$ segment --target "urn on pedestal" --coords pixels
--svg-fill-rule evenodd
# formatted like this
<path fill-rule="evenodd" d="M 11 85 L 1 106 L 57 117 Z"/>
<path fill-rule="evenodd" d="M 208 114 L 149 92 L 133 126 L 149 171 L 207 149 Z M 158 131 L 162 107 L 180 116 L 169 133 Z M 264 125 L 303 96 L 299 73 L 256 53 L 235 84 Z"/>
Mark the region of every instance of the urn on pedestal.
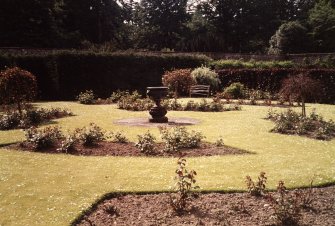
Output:
<path fill-rule="evenodd" d="M 168 93 L 168 88 L 166 87 L 147 87 L 147 93 L 148 97 L 154 101 L 156 105 L 149 110 L 149 114 L 151 115 L 151 118 L 149 118 L 149 122 L 156 123 L 166 123 L 168 122 L 168 118 L 165 116 L 167 112 L 167 110 L 163 107 L 161 105 L 161 99 L 166 97 Z"/>

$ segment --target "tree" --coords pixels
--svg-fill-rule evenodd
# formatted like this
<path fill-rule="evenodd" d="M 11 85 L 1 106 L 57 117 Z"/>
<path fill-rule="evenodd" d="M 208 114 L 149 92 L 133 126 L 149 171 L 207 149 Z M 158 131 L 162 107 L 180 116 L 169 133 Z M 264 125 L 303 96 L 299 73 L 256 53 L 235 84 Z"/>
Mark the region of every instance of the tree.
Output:
<path fill-rule="evenodd" d="M 177 43 L 182 35 L 185 28 L 184 23 L 187 21 L 188 15 L 186 11 L 187 7 L 187 0 L 141 0 L 140 3 L 136 9 L 134 22 L 136 27 L 136 31 L 137 35 L 136 39 L 137 45 L 136 47 L 142 48 L 146 48 L 154 50 L 159 50 L 166 48 L 174 49 Z"/>
<path fill-rule="evenodd" d="M 306 113 L 305 102 L 307 98 L 319 96 L 319 93 L 321 89 L 321 85 L 319 81 L 313 79 L 309 76 L 305 74 L 300 74 L 292 76 L 291 76 L 283 80 L 282 85 L 280 92 L 281 95 L 286 98 L 294 98 L 299 99 L 301 100 L 302 110 L 302 116 L 305 117 Z"/>
<path fill-rule="evenodd" d="M 122 9 L 115 0 L 64 0 L 64 9 L 66 13 L 66 18 L 64 24 L 65 29 L 70 32 L 76 32 L 80 34 L 81 38 L 90 42 L 100 44 L 106 42 L 112 42 L 116 44 L 120 44 L 122 39 L 119 35 L 121 30 L 123 26 L 123 14 Z"/>
<path fill-rule="evenodd" d="M 60 0 L 15 0 L 2 0 L 0 10 L 0 46 L 38 47 L 60 47 L 63 43 L 65 36 L 61 29 L 62 17 L 62 10 L 60 6 Z"/>
<path fill-rule="evenodd" d="M 0 96 L 4 104 L 10 104 L 15 103 L 21 116 L 22 116 L 22 102 L 33 100 L 37 92 L 37 84 L 35 76 L 29 72 L 16 67 L 13 68 L 9 68 L 5 70 L 0 73 Z"/>
<path fill-rule="evenodd" d="M 330 0 L 320 0 L 315 4 L 314 8 L 311 9 L 309 13 L 308 22 L 311 27 L 311 31 L 316 45 L 316 51 L 325 52 L 331 52 L 335 51 L 335 10 L 334 6 Z"/>
<path fill-rule="evenodd" d="M 186 23 L 186 29 L 181 39 L 178 43 L 178 49 L 185 51 L 216 51 L 220 48 L 220 44 L 221 40 L 215 35 L 215 29 L 212 25 L 198 8 L 191 16 L 191 20 Z"/>
<path fill-rule="evenodd" d="M 300 22 L 296 21 L 291 21 L 281 25 L 274 35 L 271 37 L 270 42 L 270 46 L 269 53 L 273 54 L 294 53 L 299 53 L 307 51 L 307 47 L 309 42 L 309 38 L 307 32 L 307 30 Z"/>

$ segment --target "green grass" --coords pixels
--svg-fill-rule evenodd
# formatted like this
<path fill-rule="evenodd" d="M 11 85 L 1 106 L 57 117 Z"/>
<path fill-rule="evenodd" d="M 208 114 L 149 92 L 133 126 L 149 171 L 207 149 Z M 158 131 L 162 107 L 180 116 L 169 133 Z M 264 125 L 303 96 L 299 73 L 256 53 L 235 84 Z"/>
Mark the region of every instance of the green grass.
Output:
<path fill-rule="evenodd" d="M 166 191 L 172 184 L 173 174 L 176 167 L 176 159 L 166 158 L 89 157 L 22 152 L 1 148 L 0 153 L 0 225 L 68 225 L 83 210 L 90 206 L 93 202 L 106 193 L 120 191 Z M 252 155 L 220 156 L 196 158 L 188 158 L 189 168 L 195 169 L 198 173 L 198 185 L 204 190 L 245 190 L 244 178 L 247 174 L 255 178 L 262 170 L 267 173 L 269 187 L 273 189 L 278 180 L 284 180 L 289 187 L 307 186 L 313 177 L 315 185 L 330 183 L 335 181 L 335 138 L 331 141 L 320 141 L 303 137 L 278 134 L 268 132 L 275 125 L 270 121 L 262 119 L 267 115 L 268 107 L 252 106 L 243 106 L 241 111 L 214 113 L 188 112 L 169 112 L 168 117 L 190 117 L 199 119 L 202 123 L 188 128 L 203 132 L 207 141 L 213 142 L 220 136 L 224 137 L 225 144 L 257 153 Z M 81 105 L 70 102 L 39 103 L 42 107 L 65 107 L 72 110 L 76 116 L 56 120 L 54 123 L 61 126 L 64 131 L 71 130 L 94 122 L 108 131 L 123 130 L 131 141 L 136 141 L 136 135 L 146 132 L 149 128 L 157 137 L 159 133 L 157 128 L 130 127 L 112 124 L 117 119 L 133 117 L 148 117 L 147 112 L 128 112 L 119 110 L 114 106 L 107 105 L 91 106 Z M 24 138 L 23 132 L 19 130 L 0 131 L 0 145 L 16 142 Z M 314 108 L 327 119 L 335 119 L 335 106 L 325 105 L 308 104 L 307 112 Z"/>

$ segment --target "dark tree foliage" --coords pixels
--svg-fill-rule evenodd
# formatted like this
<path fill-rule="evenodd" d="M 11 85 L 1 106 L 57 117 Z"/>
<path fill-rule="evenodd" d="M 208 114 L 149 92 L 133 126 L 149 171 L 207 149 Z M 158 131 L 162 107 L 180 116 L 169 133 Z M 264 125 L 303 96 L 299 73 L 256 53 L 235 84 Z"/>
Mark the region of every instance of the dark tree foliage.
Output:
<path fill-rule="evenodd" d="M 304 41 L 308 45 L 298 50 L 289 48 L 287 52 L 324 52 L 335 51 L 335 17 L 334 0 L 188 0 L 48 0 L 1 0 L 0 15 L 0 47 L 44 47 L 59 48 L 113 46 L 109 49 L 146 49 L 153 50 L 172 49 L 178 51 L 220 51 L 236 53 L 264 53 L 268 51 L 270 38 L 276 36 L 278 41 L 278 35 L 281 25 L 286 26 L 296 21 L 302 25 L 282 36 L 288 36 L 291 40 L 302 32 L 310 35 L 310 39 Z M 307 29 L 299 29 L 303 27 Z"/>
<path fill-rule="evenodd" d="M 62 31 L 59 28 L 62 22 L 59 16 L 62 12 L 58 5 L 58 0 L 1 0 L 0 7 L 0 46 L 12 46 L 35 47 L 42 47 L 61 46 L 63 37 Z"/>
<path fill-rule="evenodd" d="M 314 39 L 316 51 L 331 52 L 335 51 L 335 5 L 329 0 L 320 0 L 309 12 L 308 22 L 311 28 L 311 32 Z"/>
<path fill-rule="evenodd" d="M 121 43 L 122 39 L 122 35 L 121 32 L 123 24 L 123 16 L 122 9 L 115 0 L 64 0 L 64 9 L 66 13 L 65 27 L 68 31 L 77 32 L 81 35 L 81 38 L 93 43 L 101 43 L 108 42 Z"/>
<path fill-rule="evenodd" d="M 166 48 L 174 49 L 178 41 L 183 34 L 185 28 L 184 24 L 187 20 L 188 16 L 186 10 L 187 0 L 142 0 L 136 10 L 135 20 L 136 32 L 137 47 L 151 49 L 156 50 L 160 50 Z"/>
<path fill-rule="evenodd" d="M 274 35 L 270 38 L 270 46 L 269 53 L 274 54 L 297 53 L 301 53 L 307 51 L 309 46 L 308 44 L 311 43 L 309 38 L 307 29 L 297 21 L 291 21 L 281 25 Z"/>

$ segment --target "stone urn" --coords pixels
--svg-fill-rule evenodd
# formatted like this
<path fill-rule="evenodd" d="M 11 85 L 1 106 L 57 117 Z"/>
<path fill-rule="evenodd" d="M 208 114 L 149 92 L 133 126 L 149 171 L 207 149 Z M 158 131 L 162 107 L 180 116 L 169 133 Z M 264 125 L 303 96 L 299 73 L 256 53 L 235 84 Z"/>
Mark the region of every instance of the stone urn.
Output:
<path fill-rule="evenodd" d="M 168 122 L 168 118 L 165 116 L 167 112 L 167 110 L 163 107 L 161 105 L 161 99 L 166 97 L 168 93 L 168 88 L 166 87 L 147 87 L 147 93 L 148 97 L 154 101 L 156 105 L 149 110 L 149 114 L 151 115 L 151 118 L 149 118 L 149 122 L 156 123 L 166 123 Z"/>

